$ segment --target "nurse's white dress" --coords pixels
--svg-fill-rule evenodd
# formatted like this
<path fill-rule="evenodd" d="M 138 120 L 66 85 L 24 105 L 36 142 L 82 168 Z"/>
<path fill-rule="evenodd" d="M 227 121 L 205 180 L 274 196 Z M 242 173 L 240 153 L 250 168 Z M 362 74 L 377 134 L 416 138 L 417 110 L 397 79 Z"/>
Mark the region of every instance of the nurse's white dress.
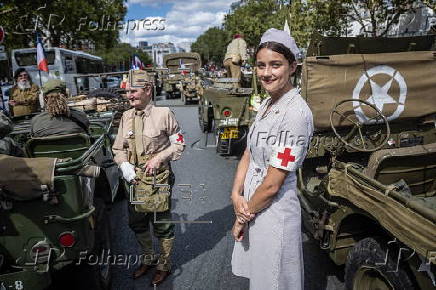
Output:
<path fill-rule="evenodd" d="M 250 222 L 245 230 L 243 242 L 235 242 L 232 258 L 232 270 L 235 275 L 250 278 L 250 290 L 271 290 L 275 289 L 292 290 L 304 289 L 303 257 L 302 251 L 301 214 L 300 204 L 296 192 L 296 170 L 302 165 L 313 131 L 313 120 L 311 111 L 296 89 L 292 89 L 272 105 L 269 112 L 263 116 L 271 99 L 266 99 L 260 107 L 255 121 L 251 126 L 247 140 L 247 147 L 250 152 L 250 162 L 244 185 L 244 197 L 249 200 L 263 180 L 267 172 L 267 168 L 271 166 L 289 171 L 287 176 L 279 191 L 275 196 L 271 205 L 262 211 Z"/>

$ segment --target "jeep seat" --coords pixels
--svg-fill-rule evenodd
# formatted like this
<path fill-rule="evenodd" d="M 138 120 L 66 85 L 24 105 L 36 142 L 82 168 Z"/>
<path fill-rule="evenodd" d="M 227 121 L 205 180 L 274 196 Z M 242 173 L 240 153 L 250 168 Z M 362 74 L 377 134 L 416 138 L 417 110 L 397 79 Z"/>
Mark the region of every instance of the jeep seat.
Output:
<path fill-rule="evenodd" d="M 413 195 L 420 195 L 436 189 L 436 142 L 431 144 L 400 148 L 379 150 L 371 154 L 368 164 L 364 171 L 367 176 L 376 180 L 385 185 L 392 184 L 402 179 L 407 183 Z"/>
<path fill-rule="evenodd" d="M 87 151 L 91 145 L 91 139 L 89 135 L 81 133 L 76 134 L 72 134 L 55 136 L 35 138 L 32 138 L 28 140 L 25 146 L 25 152 L 27 157 L 42 157 L 63 158 L 67 158 L 69 157 L 74 159 L 80 157 L 83 153 Z"/>

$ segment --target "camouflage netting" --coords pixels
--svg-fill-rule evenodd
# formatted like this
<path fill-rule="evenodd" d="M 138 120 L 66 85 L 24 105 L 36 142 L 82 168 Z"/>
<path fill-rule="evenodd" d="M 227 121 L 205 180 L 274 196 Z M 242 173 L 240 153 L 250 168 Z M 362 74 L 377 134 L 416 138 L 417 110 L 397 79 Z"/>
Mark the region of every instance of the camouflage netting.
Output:
<path fill-rule="evenodd" d="M 412 51 L 414 52 L 336 55 L 317 57 L 308 57 L 304 62 L 302 74 L 302 95 L 308 103 L 313 113 L 315 129 L 322 130 L 330 128 L 329 114 L 335 104 L 342 100 L 349 99 L 364 100 L 376 105 L 390 121 L 424 116 L 436 112 L 435 84 L 436 80 L 436 53 L 431 51 Z M 359 119 L 365 121 L 372 116 L 365 105 L 356 101 L 347 103 L 348 107 L 344 108 L 346 112 L 359 115 Z M 347 126 L 351 124 L 347 121 L 336 118 L 335 123 L 340 126 Z"/>
<path fill-rule="evenodd" d="M 385 228 L 402 242 L 416 251 L 425 257 L 428 255 L 429 251 L 435 250 L 436 244 L 436 224 L 387 195 L 379 191 L 370 188 L 357 181 L 344 171 L 332 169 L 329 174 L 329 194 L 349 200 L 351 203 L 369 213 Z"/>

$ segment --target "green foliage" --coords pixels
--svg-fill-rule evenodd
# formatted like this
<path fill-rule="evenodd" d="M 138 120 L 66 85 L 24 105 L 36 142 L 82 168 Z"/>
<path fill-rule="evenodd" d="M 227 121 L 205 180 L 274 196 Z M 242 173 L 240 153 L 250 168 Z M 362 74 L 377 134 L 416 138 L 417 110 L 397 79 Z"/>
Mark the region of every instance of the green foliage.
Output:
<path fill-rule="evenodd" d="M 294 38 L 300 47 L 307 47 L 310 40 L 310 37 L 314 31 L 325 33 L 332 36 L 339 36 L 346 28 L 346 10 L 344 5 L 350 1 L 344 0 L 332 0 L 328 1 L 320 0 L 295 0 L 291 2 L 290 9 L 290 29 Z"/>
<path fill-rule="evenodd" d="M 229 34 L 225 31 L 216 27 L 212 27 L 214 28 L 210 28 L 201 35 L 197 39 L 191 46 L 191 50 L 194 52 L 197 52 L 201 55 L 203 64 L 209 62 L 207 61 L 212 61 L 216 63 L 222 63 L 226 50 L 226 46 L 230 39 Z"/>
<path fill-rule="evenodd" d="M 145 65 L 152 64 L 152 61 L 148 54 L 137 48 L 132 47 L 130 44 L 124 43 L 120 43 L 111 48 L 107 49 L 101 49 L 96 51 L 95 54 L 103 58 L 105 64 L 113 65 L 117 66 L 122 63 L 127 64 L 130 68 L 131 58 L 135 53 Z"/>
<path fill-rule="evenodd" d="M 2 25 L 5 29 L 7 33 L 6 45 L 10 49 L 28 47 L 35 43 L 35 30 L 39 31 L 45 38 L 49 40 L 52 46 L 65 46 L 68 48 L 80 48 L 83 43 L 94 45 L 97 48 L 107 48 L 112 46 L 117 42 L 118 36 L 118 29 L 115 24 L 123 20 L 126 10 L 123 4 L 124 0 L 77 0 L 73 1 L 65 0 L 54 0 L 50 1 L 42 0 L 28 0 L 24 1 L 12 0 L 5 0 L 0 8 L 0 13 L 2 21 Z"/>
<path fill-rule="evenodd" d="M 205 60 L 208 53 L 210 60 L 221 62 L 227 45 L 233 34 L 238 33 L 243 34 L 249 48 L 254 48 L 258 45 L 261 36 L 267 29 L 272 28 L 283 29 L 286 18 L 290 26 L 290 30 L 299 47 L 306 48 L 314 31 L 318 31 L 320 34 L 334 36 L 346 36 L 351 22 L 356 21 L 365 26 L 364 34 L 370 36 L 385 36 L 391 27 L 397 23 L 401 14 L 415 11 L 421 1 L 409 0 L 295 0 L 290 1 L 278 0 L 248 0 L 242 5 L 225 16 L 223 24 L 223 29 L 215 28 L 209 30 L 199 37 L 192 47 L 194 51 L 199 52 Z M 423 4 L 435 11 L 436 0 L 422 0 Z M 225 37 L 221 38 L 216 37 L 218 32 Z"/>
<path fill-rule="evenodd" d="M 401 14 L 411 12 L 415 12 L 418 6 L 422 5 L 421 1 L 411 0 L 392 0 L 388 1 L 382 0 L 360 0 L 358 1 L 350 1 L 344 5 L 348 11 L 347 15 L 351 20 L 359 22 L 364 28 L 362 32 L 363 35 L 368 36 L 377 37 L 386 36 L 392 26 L 398 22 Z M 434 10 L 435 10 L 435 6 L 434 1 L 422 1 L 424 5 Z M 369 18 L 365 16 L 369 14 Z"/>
<path fill-rule="evenodd" d="M 225 30 L 231 35 L 238 33 L 243 34 L 248 46 L 251 47 L 256 47 L 260 40 L 261 36 L 267 29 L 272 28 L 283 29 L 287 12 L 286 6 L 282 5 L 282 9 L 280 9 L 281 6 L 278 0 L 248 0 L 246 4 L 238 8 L 231 13 L 226 15 L 223 24 Z"/>

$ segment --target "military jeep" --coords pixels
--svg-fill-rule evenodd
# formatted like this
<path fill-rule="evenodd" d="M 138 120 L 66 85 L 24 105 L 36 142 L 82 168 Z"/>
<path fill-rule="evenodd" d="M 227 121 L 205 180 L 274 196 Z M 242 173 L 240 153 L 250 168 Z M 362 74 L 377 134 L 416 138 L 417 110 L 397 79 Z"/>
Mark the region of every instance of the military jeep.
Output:
<path fill-rule="evenodd" d="M 315 131 L 303 166 L 298 173 L 298 186 L 304 226 L 337 265 L 345 265 L 345 289 L 435 289 L 436 235 L 436 66 L 435 35 L 429 36 L 401 38 L 350 38 L 316 37 L 310 46 L 302 70 L 302 94 L 313 112 Z"/>
<path fill-rule="evenodd" d="M 110 233 L 109 208 L 118 191 L 119 179 L 118 168 L 114 162 L 110 148 L 111 142 L 109 137 L 113 116 L 109 114 L 90 119 L 91 123 L 90 134 L 76 134 L 39 138 L 29 138 L 29 120 L 19 120 L 11 135 L 17 142 L 22 144 L 25 150 L 26 158 L 0 155 L 0 165 L 3 170 L 1 178 L 1 195 L 0 270 L 0 285 L 7 289 L 110 289 L 111 281 L 111 273 L 110 264 L 104 261 L 94 262 L 96 258 L 100 259 L 104 253 L 111 250 Z"/>
<path fill-rule="evenodd" d="M 245 148 L 246 136 L 250 125 L 254 119 L 256 112 L 250 106 L 251 96 L 253 92 L 253 88 L 235 88 L 235 79 L 227 78 L 217 78 L 212 80 L 212 85 L 205 88 L 202 96 L 199 101 L 198 109 L 200 129 L 204 132 L 215 132 L 217 143 L 217 153 L 224 155 L 236 155 L 242 152 Z"/>
<path fill-rule="evenodd" d="M 170 54 L 164 56 L 163 63 L 164 61 L 164 67 L 169 70 L 163 75 L 163 89 L 167 94 L 167 98 L 176 98 L 176 96 L 182 97 L 184 84 L 186 78 L 190 76 L 191 73 L 197 73 L 201 65 L 201 59 L 199 53 L 176 53 Z M 189 94 L 185 96 L 185 100 L 188 101 L 193 98 L 198 96 Z"/>
<path fill-rule="evenodd" d="M 185 77 L 182 81 L 181 100 L 184 104 L 188 104 L 199 101 L 203 93 L 203 89 L 200 78 L 193 73 L 190 73 L 189 75 Z"/>

